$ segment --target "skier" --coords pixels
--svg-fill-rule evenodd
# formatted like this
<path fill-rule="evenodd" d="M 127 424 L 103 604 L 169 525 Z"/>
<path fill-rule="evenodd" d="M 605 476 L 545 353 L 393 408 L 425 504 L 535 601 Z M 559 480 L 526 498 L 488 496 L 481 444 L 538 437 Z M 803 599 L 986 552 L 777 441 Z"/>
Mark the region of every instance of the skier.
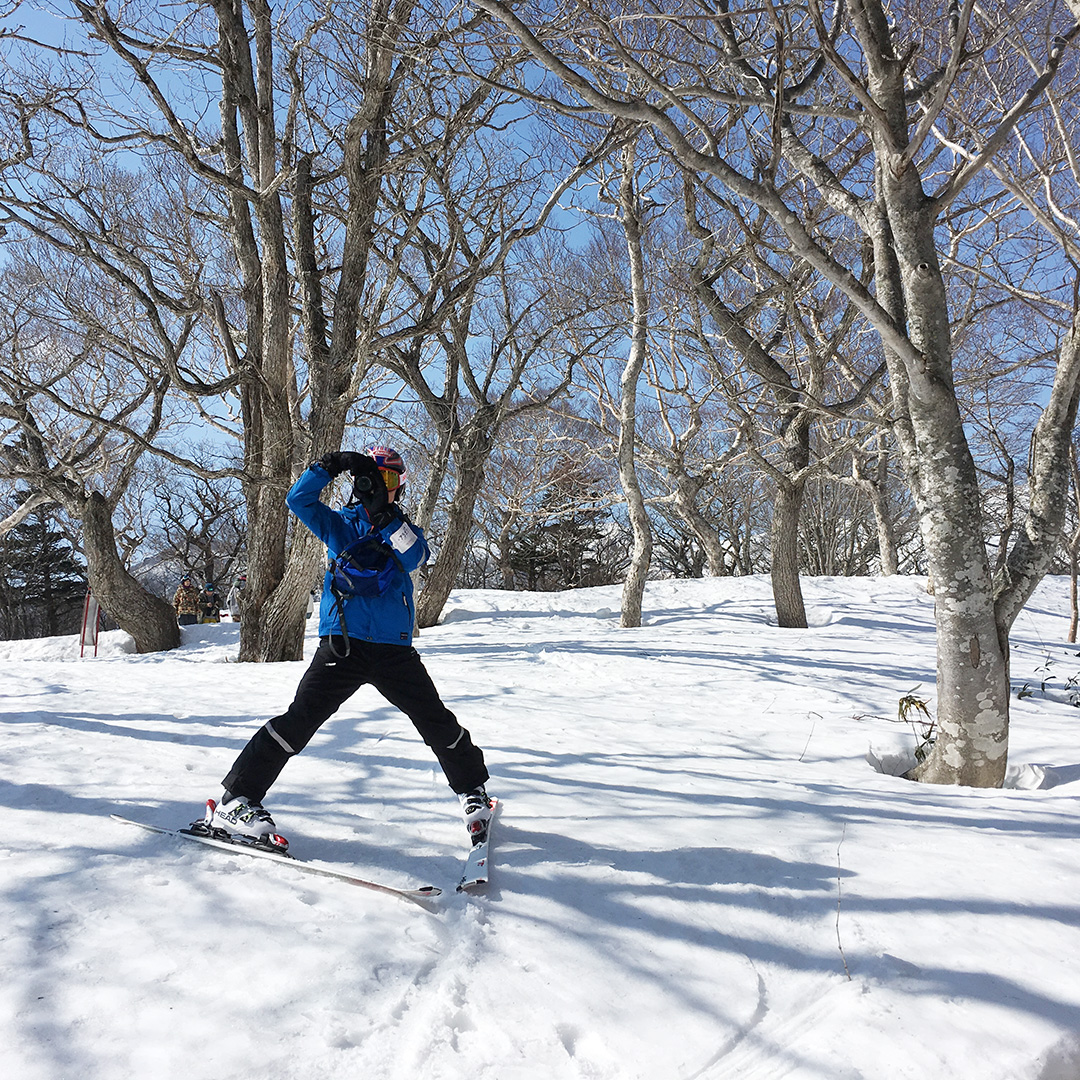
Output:
<path fill-rule="evenodd" d="M 404 515 L 399 504 L 407 471 L 401 456 L 388 446 L 373 446 L 367 454 L 334 451 L 308 467 L 286 496 L 289 509 L 327 546 L 331 561 L 358 538 L 377 537 L 387 560 L 385 589 L 378 595 L 335 595 L 333 573 L 327 572 L 320 608 L 320 645 L 286 712 L 268 721 L 251 738 L 222 782 L 226 792 L 208 816 L 210 827 L 281 846 L 272 817 L 261 802 L 289 759 L 302 750 L 320 727 L 362 684 L 369 683 L 407 716 L 438 759 L 452 790 L 457 793 L 473 843 L 485 839 L 492 806 L 484 786 L 489 778 L 482 753 L 442 700 L 412 643 L 413 616 L 411 572 L 426 561 L 429 551 L 421 530 Z M 334 510 L 320 500 L 320 492 L 344 471 L 353 474 L 353 496 L 341 511 Z"/>

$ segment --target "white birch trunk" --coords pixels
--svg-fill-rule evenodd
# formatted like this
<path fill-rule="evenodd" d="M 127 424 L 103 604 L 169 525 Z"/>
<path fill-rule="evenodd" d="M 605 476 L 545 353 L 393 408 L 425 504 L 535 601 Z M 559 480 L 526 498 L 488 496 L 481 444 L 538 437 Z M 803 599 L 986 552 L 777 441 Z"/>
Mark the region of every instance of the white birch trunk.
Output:
<path fill-rule="evenodd" d="M 623 588 L 620 625 L 625 628 L 641 626 L 643 596 L 652 554 L 652 531 L 636 471 L 635 459 L 637 387 L 646 356 L 648 324 L 648 300 L 645 277 L 642 231 L 634 174 L 635 152 L 632 144 L 624 150 L 622 157 L 622 177 L 619 192 L 619 206 L 628 248 L 633 315 L 629 353 L 620 378 L 619 434 L 616 455 L 620 483 L 626 499 L 633 540 L 632 554 Z"/>

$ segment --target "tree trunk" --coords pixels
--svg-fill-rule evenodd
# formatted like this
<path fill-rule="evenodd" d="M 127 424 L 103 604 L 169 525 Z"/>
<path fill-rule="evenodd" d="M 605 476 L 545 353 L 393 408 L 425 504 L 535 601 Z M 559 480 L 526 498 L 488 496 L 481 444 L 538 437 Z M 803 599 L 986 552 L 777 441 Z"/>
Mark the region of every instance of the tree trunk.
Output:
<path fill-rule="evenodd" d="M 1070 620 L 1067 638 L 1067 642 L 1076 644 L 1078 623 L 1080 619 L 1080 609 L 1078 609 L 1078 568 L 1080 568 L 1080 530 L 1071 537 L 1069 550 L 1070 554 Z"/>
<path fill-rule="evenodd" d="M 771 537 L 774 602 L 780 627 L 805 628 L 807 624 L 799 577 L 798 554 L 798 532 L 806 470 L 810 460 L 810 432 L 813 418 L 803 404 L 794 378 L 744 326 L 717 294 L 712 284 L 704 277 L 699 264 L 695 290 L 728 343 L 741 355 L 744 361 L 769 387 L 781 416 L 781 460 L 777 467 L 770 467 L 777 477 L 777 483 Z"/>
<path fill-rule="evenodd" d="M 982 534 L 978 479 L 950 380 L 941 379 L 923 389 L 923 398 L 911 394 L 911 414 L 918 447 L 918 495 L 921 529 L 934 588 L 937 635 L 938 738 L 930 755 L 912 774 L 915 780 L 996 788 L 1004 782 L 1008 744 L 1009 694 L 1007 629 L 1002 633 L 996 618 L 991 571 Z M 948 337 L 937 338 L 939 347 Z"/>
<path fill-rule="evenodd" d="M 307 624 L 306 615 L 307 605 L 312 589 L 321 587 L 326 548 L 322 543 L 302 525 L 295 529 L 285 574 L 262 610 L 262 642 L 273 647 L 276 651 L 264 659 L 270 662 L 302 659 Z M 247 608 L 240 629 L 247 620 Z"/>
<path fill-rule="evenodd" d="M 779 627 L 807 628 L 807 621 L 799 570 L 799 523 L 804 486 L 801 481 L 793 482 L 785 478 L 777 484 L 774 499 L 771 532 L 771 579 L 775 608 Z"/>
<path fill-rule="evenodd" d="M 92 492 L 81 507 L 67 509 L 81 519 L 83 528 L 83 548 L 87 561 L 87 572 L 90 589 L 103 608 L 134 640 L 137 653 L 149 653 L 176 648 L 180 643 L 180 634 L 175 612 L 170 604 L 145 590 L 125 569 L 117 553 L 110 506 L 100 493 Z"/>
<path fill-rule="evenodd" d="M 1004 564 L 994 580 L 995 611 L 1000 632 L 1005 636 L 1034 590 L 1051 567 L 1062 534 L 1071 475 L 1072 435 L 1080 402 L 1080 312 L 1080 308 L 1074 313 L 1072 325 L 1059 346 L 1056 368 L 1049 396 L 1034 428 L 1031 441 L 1027 509 Z"/>
<path fill-rule="evenodd" d="M 856 481 L 869 496 L 876 525 L 881 572 L 885 577 L 898 574 L 899 562 L 894 520 L 888 504 L 889 455 L 884 434 L 880 430 L 876 436 L 877 450 L 873 476 L 863 476 L 857 458 L 854 473 Z"/>
<path fill-rule="evenodd" d="M 707 572 L 712 577 L 724 576 L 726 569 L 723 547 L 719 540 L 716 528 L 697 509 L 695 501 L 700 485 L 695 486 L 689 477 L 679 476 L 676 480 L 676 487 L 673 505 L 679 516 L 701 546 L 705 555 Z"/>
<path fill-rule="evenodd" d="M 241 396 L 244 419 L 244 486 L 248 531 L 248 574 L 245 616 L 241 623 L 239 658 L 241 662 L 274 662 L 301 658 L 305 607 L 294 586 L 284 585 L 289 521 L 284 498 L 294 468 L 297 445 L 289 392 L 295 376 L 292 365 L 292 312 L 284 214 L 277 193 L 252 203 L 237 190 L 230 190 L 228 228 L 241 275 L 246 328 Z M 264 1 L 251 5 L 253 32 L 244 25 L 241 6 L 220 2 L 215 5 L 219 20 L 220 52 L 231 61 L 223 65 L 221 103 L 223 158 L 227 173 L 239 182 L 246 172 L 260 190 L 271 188 L 279 167 L 272 84 L 273 36 L 269 7 Z M 330 417 L 317 418 L 329 427 Z"/>
<path fill-rule="evenodd" d="M 885 576 L 892 576 L 898 573 L 899 564 L 894 523 L 888 509 L 886 494 L 879 483 L 870 483 L 867 489 L 870 497 L 874 515 L 878 539 L 879 556 L 881 567 L 881 573 Z"/>
<path fill-rule="evenodd" d="M 806 471 L 810 461 L 810 433 L 812 421 L 809 412 L 796 403 L 783 402 L 782 407 L 783 422 L 781 473 L 775 488 L 771 533 L 771 575 L 778 626 L 792 628 L 807 628 L 807 621 L 799 570 L 799 527 L 805 487 Z"/>
<path fill-rule="evenodd" d="M 458 464 L 457 484 L 448 514 L 447 528 L 434 564 L 426 575 L 423 588 L 417 601 L 416 624 L 421 629 L 436 625 L 457 579 L 474 527 L 474 511 L 476 500 L 483 485 L 485 473 L 486 450 L 478 454 L 464 454 Z"/>
<path fill-rule="evenodd" d="M 982 533 L 980 499 L 976 472 L 951 384 L 951 372 L 938 365 L 939 378 L 920 381 L 919 394 L 909 394 L 912 425 L 918 450 L 913 487 L 920 507 L 920 524 L 934 590 L 937 636 L 938 738 L 928 758 L 909 775 L 921 781 L 995 788 L 1003 784 L 1007 760 L 1009 708 L 1008 639 L 996 617 L 991 571 Z M 932 341 L 940 359 L 948 332 L 939 328 L 939 333 L 921 343 L 926 356 Z"/>
<path fill-rule="evenodd" d="M 245 613 L 240 625 L 240 642 L 239 661 L 244 662 L 273 662 L 297 660 L 303 656 L 300 647 L 303 631 L 303 606 L 298 603 L 293 607 L 291 620 L 286 614 L 287 610 L 276 593 L 282 584 L 286 565 L 285 542 L 288 527 L 286 506 L 280 493 L 275 500 L 267 491 L 248 500 L 247 509 L 249 545 Z"/>
<path fill-rule="evenodd" d="M 938 401 L 922 402 L 916 413 L 916 432 L 924 448 L 920 456 L 922 528 L 934 590 L 937 633 L 938 737 L 930 756 L 912 774 L 921 781 L 997 788 L 1003 783 L 1007 761 L 1009 706 L 1008 639 L 997 623 L 989 563 L 982 535 L 977 479 L 955 399 L 942 394 Z"/>
<path fill-rule="evenodd" d="M 440 402 L 433 402 L 428 406 L 428 410 L 435 424 L 438 440 L 427 473 L 426 484 L 416 508 L 415 519 L 422 529 L 428 531 L 434 518 L 439 496 L 449 469 L 454 426 L 452 410 L 448 409 Z"/>
<path fill-rule="evenodd" d="M 909 775 L 921 781 L 998 788 L 1004 781 L 1007 758 L 1009 711 L 1008 644 L 996 620 L 991 570 L 983 537 L 978 479 L 953 386 L 951 340 L 946 291 L 937 256 L 931 210 L 914 169 L 897 174 L 887 161 L 878 171 L 888 238 L 875 238 L 882 268 L 890 264 L 900 288 L 900 303 L 918 359 L 899 363 L 890 353 L 893 386 L 899 413 L 910 419 L 910 430 L 898 440 L 920 515 L 920 525 L 934 587 L 937 635 L 938 738 L 928 758 Z M 899 85 L 893 97 L 903 100 Z"/>
<path fill-rule="evenodd" d="M 1078 514 L 1078 523 L 1069 540 L 1070 590 L 1070 621 L 1067 639 L 1068 643 L 1076 643 L 1078 624 L 1080 620 L 1080 604 L 1078 604 L 1078 575 L 1080 575 L 1080 473 L 1075 446 L 1070 439 L 1069 454 L 1069 467 L 1074 505 Z"/>
<path fill-rule="evenodd" d="M 504 589 L 508 591 L 514 591 L 516 586 L 515 577 L 510 560 L 512 530 L 515 523 L 515 517 L 510 511 L 504 511 L 501 518 L 500 529 L 498 539 L 498 551 L 499 567 Z"/>
<path fill-rule="evenodd" d="M 619 430 L 616 457 L 620 483 L 626 500 L 633 540 L 631 560 L 623 586 L 620 625 L 625 628 L 639 627 L 641 623 L 643 596 L 652 554 L 652 531 L 636 471 L 635 460 L 637 385 L 646 357 L 648 324 L 648 305 L 642 244 L 642 227 L 634 176 L 635 152 L 632 144 L 623 150 L 619 203 L 629 256 L 630 280 L 633 313 L 630 348 L 620 381 Z"/>

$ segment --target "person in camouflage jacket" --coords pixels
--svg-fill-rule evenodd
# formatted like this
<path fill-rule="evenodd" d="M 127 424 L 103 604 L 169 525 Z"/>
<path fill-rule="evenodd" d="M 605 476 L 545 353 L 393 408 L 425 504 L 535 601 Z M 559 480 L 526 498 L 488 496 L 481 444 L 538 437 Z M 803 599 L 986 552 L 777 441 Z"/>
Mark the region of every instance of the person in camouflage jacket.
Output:
<path fill-rule="evenodd" d="M 195 588 L 190 577 L 185 576 L 175 594 L 173 600 L 173 605 L 177 615 L 177 620 L 180 625 L 192 625 L 197 623 L 200 610 L 201 599 L 199 590 Z"/>

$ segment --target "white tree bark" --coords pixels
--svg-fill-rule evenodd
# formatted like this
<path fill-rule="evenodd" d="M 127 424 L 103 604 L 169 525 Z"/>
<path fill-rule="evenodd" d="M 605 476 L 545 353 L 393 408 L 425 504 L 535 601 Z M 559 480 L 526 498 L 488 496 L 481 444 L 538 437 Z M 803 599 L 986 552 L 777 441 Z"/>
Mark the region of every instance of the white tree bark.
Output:
<path fill-rule="evenodd" d="M 632 316 L 629 351 L 620 378 L 619 423 L 616 459 L 620 483 L 626 500 L 633 541 L 631 557 L 623 587 L 620 625 L 625 628 L 641 626 L 643 596 L 652 555 L 652 531 L 636 470 L 635 451 L 637 424 L 637 389 L 647 354 L 648 342 L 648 297 L 643 246 L 643 227 L 636 185 L 635 144 L 631 143 L 622 152 L 618 201 L 620 217 L 628 249 Z"/>

